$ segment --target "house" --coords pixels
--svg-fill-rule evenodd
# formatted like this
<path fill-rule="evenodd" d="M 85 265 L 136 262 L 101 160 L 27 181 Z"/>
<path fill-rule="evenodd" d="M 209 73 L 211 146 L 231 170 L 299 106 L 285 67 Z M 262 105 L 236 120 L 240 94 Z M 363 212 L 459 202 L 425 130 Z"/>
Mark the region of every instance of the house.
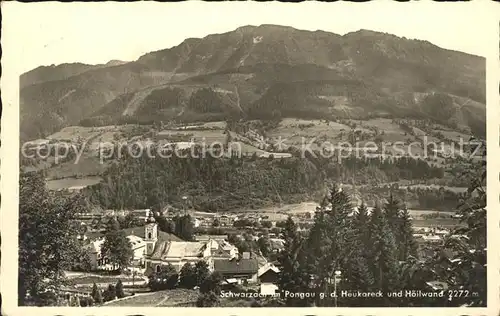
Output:
<path fill-rule="evenodd" d="M 126 236 L 129 241 L 131 245 L 133 252 L 132 266 L 141 266 L 144 264 L 144 260 L 146 249 L 146 244 L 144 241 L 144 239 L 138 236 L 132 235 Z"/>
<path fill-rule="evenodd" d="M 228 236 L 226 235 L 197 235 L 199 236 L 195 236 L 196 241 L 207 241 L 211 239 L 217 241 L 222 241 L 227 240 Z"/>
<path fill-rule="evenodd" d="M 227 215 L 222 215 L 218 217 L 213 218 L 215 219 L 213 220 L 217 219 L 219 222 L 221 227 L 222 226 L 228 226 L 232 225 L 232 218 Z"/>
<path fill-rule="evenodd" d="M 292 154 L 288 153 L 267 152 L 264 152 L 259 155 L 259 158 L 270 158 L 271 156 L 274 158 L 280 159 L 285 158 L 291 158 L 292 156 Z"/>
<path fill-rule="evenodd" d="M 84 248 L 87 252 L 89 256 L 91 269 L 93 270 L 97 270 L 105 265 L 110 263 L 108 259 L 102 255 L 102 247 L 105 241 L 105 237 L 101 237 L 96 240 L 92 241 L 84 246 Z M 144 256 L 146 248 L 146 245 L 143 239 L 137 236 L 129 235 L 127 238 L 131 245 L 133 252 L 132 264 L 137 266 L 138 265 L 142 265 L 144 261 Z"/>
<path fill-rule="evenodd" d="M 192 220 L 194 228 L 195 227 L 196 229 L 196 227 L 200 227 L 202 223 L 202 220 L 201 220 L 197 218 L 193 218 Z"/>
<path fill-rule="evenodd" d="M 280 238 L 269 238 L 269 242 L 271 251 L 275 253 L 277 253 L 281 251 L 285 248 L 285 240 Z"/>
<path fill-rule="evenodd" d="M 260 286 L 260 295 L 265 296 L 274 296 L 276 295 L 276 291 L 280 288 L 275 284 L 271 283 L 262 283 Z"/>
<path fill-rule="evenodd" d="M 212 258 L 215 260 L 229 260 L 237 257 L 238 255 L 238 249 L 233 245 L 224 240 L 220 241 L 212 240 L 210 240 L 206 243 L 209 245 L 212 250 Z"/>
<path fill-rule="evenodd" d="M 279 278 L 279 274 L 280 270 L 275 266 L 271 263 L 268 263 L 263 266 L 258 270 L 257 275 L 258 280 L 262 283 L 277 283 Z"/>
<path fill-rule="evenodd" d="M 450 232 L 448 230 L 444 229 L 436 229 L 434 232 L 435 235 L 441 236 L 445 236 L 449 234 Z"/>
<path fill-rule="evenodd" d="M 134 217 L 135 217 L 145 221 L 150 217 L 150 213 L 152 216 L 152 213 L 150 209 L 140 209 L 138 210 L 132 210 L 127 213 L 130 213 L 134 215 Z"/>
<path fill-rule="evenodd" d="M 257 276 L 258 268 L 258 261 L 254 258 L 243 258 L 239 259 L 235 258 L 230 260 L 224 259 L 216 259 L 213 261 L 214 271 L 220 273 L 225 281 L 229 282 L 232 279 L 236 279 L 239 284 L 248 282 L 252 283 L 256 283 L 258 280 Z"/>
<path fill-rule="evenodd" d="M 438 243 L 442 242 L 442 238 L 440 236 L 434 235 L 424 235 L 426 236 L 422 236 L 423 241 L 431 243 Z"/>
<path fill-rule="evenodd" d="M 448 290 L 448 284 L 444 282 L 438 281 L 429 281 L 431 282 L 426 282 L 426 285 L 434 291 Z"/>
<path fill-rule="evenodd" d="M 230 257 L 228 258 L 233 258 L 237 256 L 239 252 L 237 247 L 231 244 L 225 240 L 220 240 L 216 241 L 218 242 L 219 249 L 225 253 Z"/>

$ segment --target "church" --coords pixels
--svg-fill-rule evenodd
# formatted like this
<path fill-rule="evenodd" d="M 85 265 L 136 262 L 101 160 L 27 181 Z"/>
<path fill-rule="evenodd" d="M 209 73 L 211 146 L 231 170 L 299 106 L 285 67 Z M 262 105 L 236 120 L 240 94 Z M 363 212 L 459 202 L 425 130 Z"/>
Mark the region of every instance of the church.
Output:
<path fill-rule="evenodd" d="M 182 241 L 158 240 L 158 226 L 153 216 L 150 216 L 146 221 L 144 241 L 146 245 L 144 260 L 146 267 L 145 275 L 160 271 L 162 266 L 170 264 L 179 272 L 186 263 L 195 264 L 199 261 L 205 261 L 208 265 L 210 271 L 214 271 L 214 259 L 217 260 L 223 259 L 228 260 L 235 258 L 238 254 L 237 248 L 225 241 L 210 239 L 206 241 Z"/>

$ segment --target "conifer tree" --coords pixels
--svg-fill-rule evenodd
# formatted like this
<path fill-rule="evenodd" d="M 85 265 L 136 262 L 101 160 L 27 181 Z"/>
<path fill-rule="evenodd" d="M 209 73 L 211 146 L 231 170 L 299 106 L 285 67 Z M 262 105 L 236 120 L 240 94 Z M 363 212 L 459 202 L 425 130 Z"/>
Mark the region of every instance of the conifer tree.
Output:
<path fill-rule="evenodd" d="M 358 208 L 358 210 L 355 214 L 353 222 L 354 228 L 358 230 L 358 237 L 364 250 L 368 250 L 369 241 L 369 227 L 370 219 L 366 205 L 363 202 Z"/>
<path fill-rule="evenodd" d="M 398 227 L 399 232 L 398 249 L 398 256 L 400 261 L 406 261 L 411 256 L 415 257 L 417 254 L 418 247 L 416 242 L 413 236 L 412 224 L 408 210 L 405 208 L 400 214 L 399 229 Z"/>
<path fill-rule="evenodd" d="M 98 289 L 98 288 L 95 282 L 93 284 L 91 295 L 94 299 L 94 301 L 97 295 Z"/>
<path fill-rule="evenodd" d="M 385 203 L 384 208 L 385 217 L 389 226 L 390 229 L 393 233 L 396 240 L 397 242 L 399 239 L 399 222 L 400 214 L 399 216 L 400 208 L 401 208 L 400 201 L 393 196 L 392 192 L 391 192 L 389 197 L 387 203 Z"/>
<path fill-rule="evenodd" d="M 116 289 L 114 285 L 113 284 L 109 284 L 108 287 L 104 293 L 104 301 L 110 301 L 116 299 Z"/>
<path fill-rule="evenodd" d="M 309 235 L 307 243 L 308 255 L 308 271 L 315 277 L 314 288 L 317 293 L 329 293 L 332 289 L 332 283 L 334 279 L 335 270 L 343 270 L 346 265 L 348 255 L 350 255 L 351 245 L 349 244 L 353 239 L 350 216 L 352 212 L 352 207 L 348 196 L 340 189 L 334 187 L 323 201 L 315 217 L 315 221 Z M 332 304 L 330 299 L 319 299 L 319 295 L 316 295 L 316 305 L 328 306 Z M 359 269 L 354 267 L 350 279 L 355 279 L 358 272 L 353 271 Z M 364 270 L 360 266 L 359 270 Z"/>
<path fill-rule="evenodd" d="M 370 249 L 371 249 L 369 261 L 368 263 L 371 268 L 376 288 L 385 292 L 387 292 L 395 290 L 397 286 L 397 275 L 398 269 L 397 254 L 397 250 L 394 237 L 392 233 L 381 209 L 377 205 L 372 211 L 369 229 L 371 244 Z"/>
<path fill-rule="evenodd" d="M 297 232 L 297 227 L 291 217 L 288 217 L 284 229 L 285 248 L 281 253 L 278 259 L 282 267 L 279 280 L 279 287 L 281 291 L 288 291 L 293 293 L 298 292 L 307 292 L 308 286 L 308 276 L 301 257 L 302 251 L 301 253 L 302 242 Z M 292 307 L 303 306 L 306 302 L 300 299 L 287 297 L 285 299 L 286 306 Z"/>
<path fill-rule="evenodd" d="M 346 259 L 343 268 L 343 273 L 345 284 L 343 284 L 343 288 L 347 288 L 355 290 L 359 290 L 369 292 L 373 287 L 373 276 L 368 266 L 369 250 L 369 233 L 368 229 L 369 219 L 366 206 L 361 204 L 351 223 L 351 227 L 348 231 L 348 243 Z M 361 303 L 367 303 L 368 299 L 361 302 L 358 299 L 356 306 L 369 306 L 364 304 L 360 305 Z"/>
<path fill-rule="evenodd" d="M 121 280 L 118 280 L 115 287 L 116 292 L 116 296 L 117 298 L 121 298 L 125 297 L 123 286 L 123 284 Z"/>
<path fill-rule="evenodd" d="M 97 286 L 95 282 L 93 285 L 92 292 L 92 294 L 91 295 L 96 305 L 97 304 L 102 304 L 103 302 L 103 300 L 102 295 L 100 290 Z"/>

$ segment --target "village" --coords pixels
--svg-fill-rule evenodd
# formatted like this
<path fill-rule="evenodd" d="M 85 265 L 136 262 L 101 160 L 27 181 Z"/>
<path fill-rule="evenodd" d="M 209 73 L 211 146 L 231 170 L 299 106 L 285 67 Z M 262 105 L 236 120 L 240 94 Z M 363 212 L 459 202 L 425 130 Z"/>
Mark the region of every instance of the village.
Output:
<path fill-rule="evenodd" d="M 226 291 L 250 291 L 264 297 L 271 297 L 279 294 L 278 282 L 280 270 L 278 255 L 286 247 L 282 232 L 285 222 L 280 216 L 261 215 L 257 212 L 237 213 L 205 213 L 168 206 L 156 213 L 149 209 L 137 210 L 108 210 L 98 213 L 78 213 L 76 220 L 82 229 L 77 237 L 89 261 L 84 269 L 77 264 L 73 270 L 66 272 L 70 284 L 63 289 L 69 305 L 72 300 L 84 301 L 92 296 L 92 285 L 105 293 L 113 283 L 119 282 L 126 294 L 109 297 L 104 304 L 125 304 L 151 292 L 150 280 L 166 266 L 173 267 L 179 274 L 186 264 L 194 266 L 201 261 L 205 262 L 210 273 L 217 272 L 222 276 L 222 289 Z M 115 265 L 107 258 L 102 249 L 105 239 L 104 223 L 125 218 L 132 221 L 131 226 L 122 230 L 131 247 L 133 254 L 129 264 L 117 275 Z M 413 236 L 424 252 L 427 245 L 438 245 L 443 243 L 445 237 L 451 234 L 451 229 L 437 226 L 424 227 L 416 226 L 413 230 Z M 193 234 L 191 241 L 184 240 L 172 233 L 162 231 L 157 220 L 175 221 L 179 217 L 189 218 Z M 298 232 L 305 235 L 313 224 L 315 211 L 307 211 L 300 213 L 294 213 L 291 217 L 297 224 Z M 194 304 L 195 295 L 181 295 L 173 304 Z M 250 243 L 256 247 L 247 247 Z"/>

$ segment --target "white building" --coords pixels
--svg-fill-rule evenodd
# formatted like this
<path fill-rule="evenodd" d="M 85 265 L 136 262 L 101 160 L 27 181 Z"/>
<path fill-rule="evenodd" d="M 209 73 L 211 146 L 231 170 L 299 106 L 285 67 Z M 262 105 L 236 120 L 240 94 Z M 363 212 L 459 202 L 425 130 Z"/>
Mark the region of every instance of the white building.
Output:
<path fill-rule="evenodd" d="M 211 239 L 204 241 L 196 241 L 192 242 L 184 241 L 158 241 L 158 235 L 157 224 L 152 216 L 147 221 L 145 229 L 145 236 L 144 241 L 146 245 L 145 263 L 146 267 L 146 273 L 149 274 L 160 271 L 161 267 L 170 264 L 178 271 L 187 263 L 194 264 L 199 261 L 205 261 L 208 265 L 210 270 L 214 269 L 213 259 L 230 259 L 236 256 L 237 252 L 237 248 L 224 241 L 218 241 Z"/>
<path fill-rule="evenodd" d="M 91 267 L 92 270 L 96 270 L 109 263 L 109 262 L 102 254 L 102 247 L 105 241 L 105 237 L 100 237 L 100 238 L 87 244 L 85 247 L 88 251 Z M 128 235 L 127 238 L 131 245 L 133 252 L 132 265 L 140 265 L 144 264 L 144 260 L 146 251 L 146 244 L 142 238 L 134 235 Z"/>

